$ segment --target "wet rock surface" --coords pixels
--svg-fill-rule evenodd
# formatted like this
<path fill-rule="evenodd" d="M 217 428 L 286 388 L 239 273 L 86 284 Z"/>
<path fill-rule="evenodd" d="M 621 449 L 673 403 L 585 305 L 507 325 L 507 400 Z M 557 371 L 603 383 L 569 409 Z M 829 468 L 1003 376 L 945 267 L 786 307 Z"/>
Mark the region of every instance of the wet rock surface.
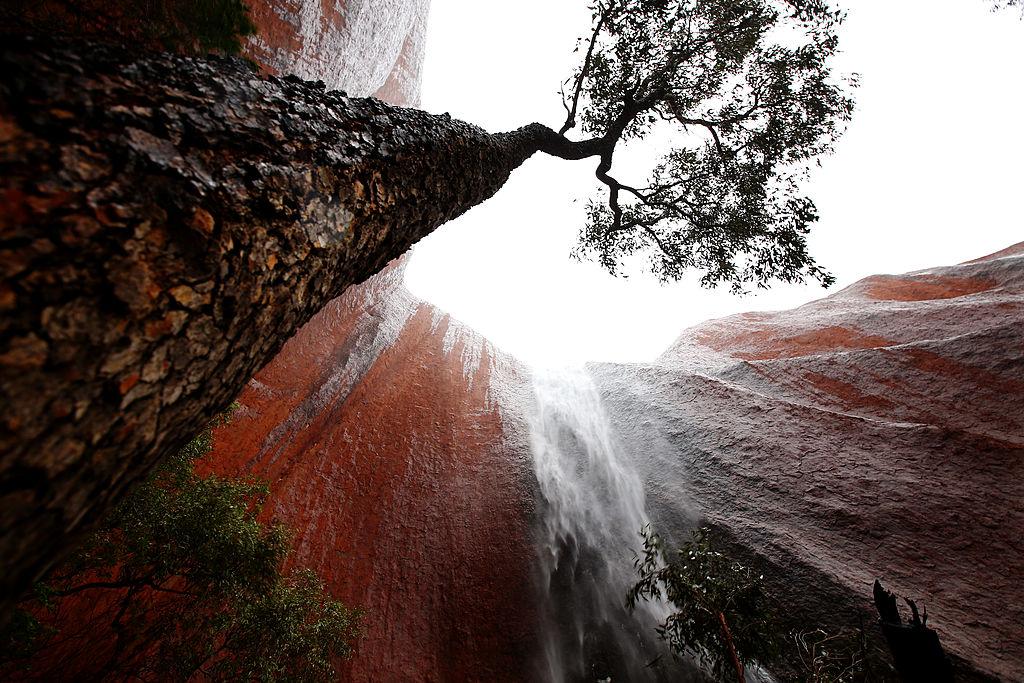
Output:
<path fill-rule="evenodd" d="M 1024 420 L 1024 247 L 986 260 L 906 275 L 868 278 L 834 295 L 791 311 L 733 316 L 691 328 L 655 364 L 588 366 L 620 446 L 644 479 L 648 512 L 658 528 L 679 536 L 695 523 L 711 524 L 730 550 L 762 568 L 793 618 L 831 628 L 874 624 L 869 592 L 876 577 L 925 605 L 963 680 L 1015 680 L 1022 675 L 1022 564 Z M 350 665 L 357 680 L 475 676 L 507 680 L 530 677 L 536 656 L 537 591 L 530 585 L 540 494 L 530 469 L 527 419 L 535 403 L 527 370 L 405 291 L 397 267 L 327 307 L 249 384 L 238 420 L 218 434 L 217 471 L 258 474 L 273 481 L 274 513 L 298 529 L 299 558 L 325 573 L 342 596 L 380 616 Z M 447 638 L 471 645 L 455 655 Z"/>
<path fill-rule="evenodd" d="M 1008 681 L 1024 678 L 1024 548 L 1020 532 L 1024 526 L 1024 250 L 1024 243 L 975 262 L 904 275 L 868 278 L 832 296 L 789 311 L 731 316 L 689 329 L 656 363 L 638 366 L 600 365 L 590 367 L 616 424 L 628 442 L 649 444 L 641 456 L 652 514 L 669 528 L 686 519 L 714 524 L 743 552 L 772 566 L 796 609 L 855 626 L 857 610 L 870 617 L 871 582 L 877 577 L 926 606 L 945 647 L 964 667 Z"/>
<path fill-rule="evenodd" d="M 401 284 L 401 265 L 397 265 L 329 305 L 288 342 L 274 361 L 252 379 L 231 424 L 218 431 L 208 467 L 217 473 L 254 475 L 269 482 L 274 496 L 266 513 L 295 529 L 295 562 L 318 570 L 335 597 L 366 610 L 366 632 L 343 671 L 344 680 L 511 681 L 529 680 L 535 644 L 529 521 L 532 480 L 522 416 L 500 409 L 524 403 L 525 369 L 448 316 L 411 296 Z"/>

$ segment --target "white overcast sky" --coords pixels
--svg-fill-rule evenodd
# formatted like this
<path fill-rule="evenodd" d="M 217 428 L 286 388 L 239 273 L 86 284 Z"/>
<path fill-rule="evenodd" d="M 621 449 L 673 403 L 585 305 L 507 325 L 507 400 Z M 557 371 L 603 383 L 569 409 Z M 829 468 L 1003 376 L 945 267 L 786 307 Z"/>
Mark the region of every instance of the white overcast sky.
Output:
<path fill-rule="evenodd" d="M 848 18 L 842 29 L 842 71 L 861 73 L 854 122 L 808 188 L 822 216 L 810 239 L 812 254 L 838 277 L 837 289 L 873 273 L 897 273 L 968 260 L 1024 240 L 1024 23 L 1014 11 L 992 14 L 985 0 L 845 0 Z M 827 294 L 818 286 L 777 287 L 767 292 L 743 297 L 698 288 L 696 279 L 666 286 L 637 270 L 627 279 L 611 277 L 594 264 L 569 260 L 587 198 L 595 188 L 592 161 L 568 162 L 537 155 L 518 170 L 498 195 L 437 231 L 417 245 L 406 276 L 409 289 L 473 327 L 508 352 L 535 364 L 653 360 L 686 328 L 709 318 L 745 311 L 789 308 Z M 565 116 L 556 89 L 570 71 L 574 41 L 590 24 L 585 0 L 518 0 L 514 4 L 480 0 L 432 0 L 424 71 L 422 107 L 479 124 L 492 131 L 507 130 L 536 120 L 557 128 Z M 621 169 L 615 175 L 633 185 L 642 181 Z"/>

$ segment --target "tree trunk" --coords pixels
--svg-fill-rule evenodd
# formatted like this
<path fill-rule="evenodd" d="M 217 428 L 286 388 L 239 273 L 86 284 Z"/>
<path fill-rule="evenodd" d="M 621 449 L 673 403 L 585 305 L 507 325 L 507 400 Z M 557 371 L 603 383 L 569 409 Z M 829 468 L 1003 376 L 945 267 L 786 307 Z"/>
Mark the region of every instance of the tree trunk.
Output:
<path fill-rule="evenodd" d="M 717 614 L 724 641 L 727 647 L 727 652 L 736 674 L 738 683 L 744 683 L 745 679 L 744 670 L 735 647 L 730 631 L 728 627 L 726 618 L 723 612 L 719 611 Z"/>
<path fill-rule="evenodd" d="M 8 37 L 0 59 L 0 413 L 0 550 L 4 607 L 72 547 L 72 540 L 119 497 L 125 487 L 190 438 L 235 397 L 246 382 L 307 319 L 348 286 L 368 278 L 430 231 L 491 196 L 552 131 L 536 124 L 497 136 L 457 120 L 347 96 L 294 78 L 263 78 L 242 60 L 132 54 L 119 48 Z"/>

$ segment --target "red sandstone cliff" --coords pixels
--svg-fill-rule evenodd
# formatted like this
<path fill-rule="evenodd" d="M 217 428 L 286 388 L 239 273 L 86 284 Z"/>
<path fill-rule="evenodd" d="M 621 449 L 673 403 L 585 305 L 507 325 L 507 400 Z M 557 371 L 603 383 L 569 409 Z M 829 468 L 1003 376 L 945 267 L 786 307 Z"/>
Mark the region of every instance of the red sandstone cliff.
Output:
<path fill-rule="evenodd" d="M 527 376 L 520 365 L 429 304 L 416 300 L 402 285 L 403 263 L 396 264 L 333 302 L 309 322 L 253 380 L 242 395 L 236 419 L 218 433 L 209 468 L 225 474 L 249 473 L 270 481 L 275 499 L 268 513 L 296 530 L 296 562 L 319 571 L 336 597 L 367 610 L 367 631 L 345 671 L 346 681 L 525 680 L 534 642 L 530 587 L 532 552 L 528 537 L 530 470 L 522 415 L 500 409 L 502 405 L 521 405 Z M 293 0 L 249 0 L 257 32 L 246 53 L 272 71 L 294 73 L 358 95 L 371 94 L 399 105 L 417 105 L 428 0 L 328 3 Z"/>
<path fill-rule="evenodd" d="M 792 311 L 735 316 L 689 329 L 656 364 L 591 366 L 621 440 L 646 480 L 648 508 L 659 525 L 680 527 L 703 518 L 730 533 L 744 550 L 770 563 L 802 608 L 824 616 L 842 607 L 864 608 L 873 578 L 925 602 L 950 653 L 1004 680 L 1024 680 L 1024 547 L 1024 244 L 975 262 L 896 277 L 878 276 Z M 535 557 L 530 526 L 536 495 L 524 417 L 532 408 L 527 371 L 478 336 L 404 290 L 399 264 L 337 300 L 316 316 L 248 386 L 233 424 L 219 430 L 209 469 L 228 474 L 252 474 L 271 481 L 274 499 L 267 512 L 296 529 L 296 561 L 319 570 L 337 597 L 366 609 L 368 631 L 344 673 L 354 681 L 529 680 L 536 644 L 531 570 Z M 248 53 L 269 68 L 321 79 L 359 95 L 372 92 L 398 103 L 414 104 L 425 2 L 395 2 L 401 20 L 390 24 L 367 3 L 348 3 L 359 12 L 344 14 L 329 3 L 252 0 L 260 35 Z M 371 54 L 355 38 L 386 34 Z"/>
<path fill-rule="evenodd" d="M 253 381 L 242 396 L 238 418 L 219 434 L 210 462 L 221 473 L 251 473 L 272 482 L 275 497 L 272 514 L 296 530 L 296 561 L 319 571 L 337 598 L 366 609 L 368 629 L 345 673 L 350 680 L 383 681 L 432 680 L 524 680 L 533 648 L 528 531 L 528 455 L 506 435 L 522 433 L 521 414 L 503 418 L 498 394 L 514 395 L 525 383 L 525 375 L 512 359 L 428 304 L 415 300 L 402 285 L 402 263 L 335 301 L 311 321 Z M 371 94 L 396 104 L 417 105 L 428 0 L 396 0 L 385 5 L 357 1 L 340 4 L 268 0 L 251 0 L 252 17 L 259 28 L 246 53 L 272 71 L 291 72 L 358 95 Z"/>
<path fill-rule="evenodd" d="M 388 271 L 334 301 L 290 340 L 276 359 L 255 377 L 240 398 L 242 406 L 232 423 L 218 432 L 209 467 L 221 473 L 254 475 L 270 482 L 274 496 L 270 514 L 296 530 L 296 561 L 319 571 L 336 597 L 367 610 L 367 631 L 346 671 L 346 681 L 452 680 L 525 680 L 533 646 L 530 580 L 532 550 L 528 540 L 529 454 L 514 444 L 523 438 L 518 416 L 502 414 L 501 404 L 515 404 L 525 378 L 518 365 L 479 337 L 428 304 L 415 300 L 401 284 L 402 264 L 393 264 Z"/>

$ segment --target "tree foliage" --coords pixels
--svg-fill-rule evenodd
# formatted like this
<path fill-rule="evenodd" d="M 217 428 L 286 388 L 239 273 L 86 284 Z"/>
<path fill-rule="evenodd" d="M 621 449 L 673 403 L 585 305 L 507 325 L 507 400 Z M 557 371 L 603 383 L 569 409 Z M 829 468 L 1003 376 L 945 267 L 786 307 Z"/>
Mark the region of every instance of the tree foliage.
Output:
<path fill-rule="evenodd" d="M 1024 0 L 992 0 L 992 5 L 993 11 L 998 11 L 1009 8 L 1018 8 L 1021 14 L 1021 18 L 1024 19 Z"/>
<path fill-rule="evenodd" d="M 243 0 L 148 0 L 139 4 L 151 12 L 150 25 L 155 34 L 168 48 L 202 53 L 212 51 L 235 55 L 241 51 L 243 38 L 256 33 L 256 28 L 249 15 L 249 10 Z"/>
<path fill-rule="evenodd" d="M 792 282 L 811 277 L 826 285 L 834 281 L 809 255 L 805 239 L 810 225 L 819 218 L 814 202 L 800 193 L 812 164 L 829 151 L 852 114 L 855 76 L 843 79 L 832 74 L 831 62 L 838 49 L 837 30 L 844 16 L 823 0 L 601 0 L 593 6 L 593 29 L 578 48 L 583 60 L 562 88 L 567 121 L 544 151 L 567 158 L 600 157 L 596 176 L 607 188 L 607 200 L 589 202 L 587 225 L 581 232 L 577 255 L 594 258 L 613 274 L 633 254 L 648 254 L 652 271 L 663 280 L 678 280 L 688 269 L 700 269 L 705 287 L 727 282 L 736 290 L 777 280 Z M 647 138 L 664 125 L 675 128 L 674 142 L 643 185 L 626 184 L 609 174 L 617 144 Z M 571 142 L 563 136 L 578 125 L 591 138 Z"/>
<path fill-rule="evenodd" d="M 5 28 L 40 34 L 67 34 L 123 43 L 137 49 L 161 49 L 194 54 L 213 52 L 236 54 L 241 51 L 243 39 L 257 31 L 244 0 L 6 0 L 0 7 L 0 20 Z"/>
<path fill-rule="evenodd" d="M 641 531 L 645 546 L 634 562 L 639 580 L 627 593 L 627 604 L 631 609 L 641 601 L 664 599 L 676 609 L 657 630 L 676 655 L 695 656 L 720 680 L 734 680 L 737 663 L 769 662 L 778 656 L 781 646 L 761 575 L 711 548 L 707 529 L 696 530 L 690 539 L 674 552 L 668 550 L 663 538 L 646 527 Z"/>
<path fill-rule="evenodd" d="M 278 523 L 264 523 L 258 518 L 269 491 L 265 484 L 252 480 L 196 475 L 194 462 L 210 450 L 211 434 L 207 429 L 127 495 L 70 561 L 51 574 L 22 605 L 4 637 L 7 670 L 66 665 L 60 659 L 79 655 L 83 646 L 91 649 L 95 671 L 100 677 L 185 680 L 197 675 L 223 681 L 314 681 L 334 679 L 334 658 L 347 656 L 359 630 L 359 613 L 330 598 L 314 572 L 281 570 L 290 549 L 288 529 Z M 90 633 L 74 635 L 75 648 L 69 654 L 63 644 L 73 639 L 62 631 L 84 621 Z"/>
<path fill-rule="evenodd" d="M 734 681 L 743 678 L 742 668 L 754 662 L 770 668 L 784 679 L 820 683 L 858 683 L 891 679 L 892 669 L 878 643 L 869 643 L 863 628 L 836 627 L 831 621 L 834 615 L 821 615 L 831 623 L 829 630 L 790 620 L 787 626 L 777 600 L 767 593 L 763 576 L 715 549 L 710 539 L 710 529 L 699 529 L 677 549 L 671 552 L 662 537 L 645 527 L 641 532 L 644 543 L 642 553 L 637 555 L 634 562 L 639 581 L 627 593 L 627 605 L 633 609 L 640 601 L 665 599 L 674 610 L 658 628 L 658 633 L 676 656 L 694 656 L 718 681 Z"/>

